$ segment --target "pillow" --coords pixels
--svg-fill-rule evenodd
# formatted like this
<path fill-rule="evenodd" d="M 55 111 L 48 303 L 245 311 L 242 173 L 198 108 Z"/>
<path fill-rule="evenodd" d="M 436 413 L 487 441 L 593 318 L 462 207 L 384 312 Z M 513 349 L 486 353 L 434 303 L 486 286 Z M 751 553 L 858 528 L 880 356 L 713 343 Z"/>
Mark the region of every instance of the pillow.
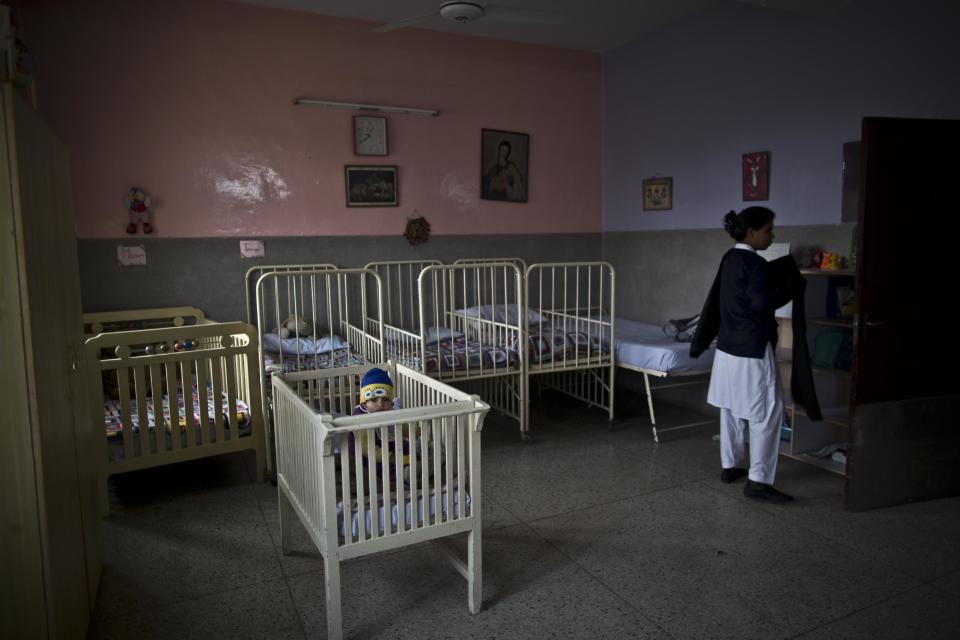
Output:
<path fill-rule="evenodd" d="M 350 346 L 348 342 L 336 335 L 331 336 L 327 334 L 319 337 L 307 337 L 282 339 L 275 333 L 265 333 L 262 337 L 262 346 L 265 351 L 278 352 L 282 351 L 286 354 L 318 354 L 325 353 Z"/>
<path fill-rule="evenodd" d="M 457 310 L 456 313 L 470 317 L 477 317 L 488 320 L 514 325 L 518 324 L 518 319 L 520 315 L 519 304 L 501 304 L 499 305 L 484 305 Z M 539 324 L 543 319 L 541 315 L 532 309 L 528 309 L 526 321 L 528 325 Z"/>
<path fill-rule="evenodd" d="M 462 338 L 464 334 L 446 327 L 431 326 L 426 329 L 425 336 L 426 342 L 431 342 L 444 341 L 453 339 Z"/>

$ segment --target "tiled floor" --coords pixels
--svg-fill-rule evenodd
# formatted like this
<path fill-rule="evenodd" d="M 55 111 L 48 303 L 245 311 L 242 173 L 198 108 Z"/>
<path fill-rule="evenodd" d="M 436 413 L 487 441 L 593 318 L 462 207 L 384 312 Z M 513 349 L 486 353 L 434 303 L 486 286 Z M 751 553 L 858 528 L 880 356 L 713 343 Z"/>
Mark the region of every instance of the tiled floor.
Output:
<path fill-rule="evenodd" d="M 719 483 L 718 447 L 711 426 L 672 434 L 659 445 L 653 443 L 646 417 L 639 412 L 608 430 L 604 415 L 550 397 L 534 409 L 534 445 L 520 445 L 514 424 L 491 415 L 484 430 L 484 610 L 474 617 L 467 610 L 465 582 L 430 544 L 344 564 L 344 627 L 348 638 L 573 638 L 960 638 L 960 497 L 854 514 L 841 509 L 842 480 L 833 474 L 781 458 L 777 485 L 798 498 L 792 505 L 757 504 L 742 497 L 742 481 L 730 486 Z M 324 638 L 325 630 L 322 561 L 302 530 L 291 555 L 280 554 L 276 488 L 253 482 L 250 456 L 231 456 L 123 475 L 110 483 L 114 493 L 111 515 L 104 522 L 105 563 L 91 638 Z M 678 416 L 665 408 L 657 416 L 663 424 Z"/>

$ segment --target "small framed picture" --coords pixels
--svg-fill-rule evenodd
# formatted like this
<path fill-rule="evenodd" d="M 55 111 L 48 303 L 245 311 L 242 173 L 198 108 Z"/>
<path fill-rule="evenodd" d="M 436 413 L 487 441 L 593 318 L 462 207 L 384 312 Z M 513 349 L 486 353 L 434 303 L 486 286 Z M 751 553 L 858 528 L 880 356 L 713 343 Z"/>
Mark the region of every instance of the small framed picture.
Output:
<path fill-rule="evenodd" d="M 656 177 L 642 180 L 643 196 L 643 210 L 647 211 L 668 210 L 672 210 L 672 177 Z"/>
<path fill-rule="evenodd" d="M 481 150 L 481 199 L 523 203 L 528 202 L 528 186 L 529 134 L 487 129 L 482 129 Z"/>
<path fill-rule="evenodd" d="M 346 201 L 348 207 L 398 206 L 398 174 L 396 166 L 363 166 L 349 165 L 345 167 Z"/>
<path fill-rule="evenodd" d="M 743 201 L 769 200 L 769 184 L 770 152 L 762 151 L 743 154 L 742 159 L 742 181 Z"/>
<path fill-rule="evenodd" d="M 375 116 L 354 116 L 354 153 L 359 156 L 370 155 L 387 156 L 387 141 L 386 118 Z"/>

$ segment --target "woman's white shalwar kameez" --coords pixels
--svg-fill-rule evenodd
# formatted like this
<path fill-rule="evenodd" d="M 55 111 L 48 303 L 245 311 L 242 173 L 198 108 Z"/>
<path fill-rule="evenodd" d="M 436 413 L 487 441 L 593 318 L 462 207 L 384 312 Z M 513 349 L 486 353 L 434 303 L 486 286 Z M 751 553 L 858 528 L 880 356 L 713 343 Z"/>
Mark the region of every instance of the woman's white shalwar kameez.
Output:
<path fill-rule="evenodd" d="M 779 371 L 773 349 L 768 342 L 763 358 L 739 357 L 717 350 L 712 369 L 707 401 L 721 410 L 721 463 L 724 468 L 745 468 L 745 430 L 749 428 L 750 454 L 749 479 L 755 482 L 773 484 L 777 464 L 780 432 L 784 412 Z M 753 251 L 748 245 L 737 243 L 736 248 Z"/>

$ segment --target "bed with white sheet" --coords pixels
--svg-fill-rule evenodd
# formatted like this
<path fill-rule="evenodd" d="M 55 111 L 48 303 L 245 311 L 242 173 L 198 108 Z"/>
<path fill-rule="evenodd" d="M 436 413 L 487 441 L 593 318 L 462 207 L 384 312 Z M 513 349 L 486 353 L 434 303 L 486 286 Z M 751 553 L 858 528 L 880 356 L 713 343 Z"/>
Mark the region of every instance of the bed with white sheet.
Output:
<path fill-rule="evenodd" d="M 99 477 L 102 512 L 108 509 L 106 482 L 109 475 L 249 449 L 255 452 L 257 479 L 263 479 L 264 451 L 264 429 L 256 369 L 258 342 L 255 328 L 243 322 L 218 323 L 204 318 L 201 311 L 187 307 L 84 314 L 90 414 L 103 446 Z"/>
<path fill-rule="evenodd" d="M 481 429 L 489 406 L 481 400 L 407 367 L 389 362 L 380 366 L 389 372 L 403 409 L 351 416 L 352 407 L 358 402 L 359 380 L 371 365 L 274 375 L 272 379 L 277 441 L 277 467 L 282 551 L 288 553 L 294 516 L 300 521 L 324 558 L 327 639 L 342 639 L 341 564 L 345 560 L 429 541 L 436 542 L 436 550 L 449 558 L 468 583 L 468 609 L 476 614 L 482 605 L 481 534 Z M 440 541 L 466 533 L 466 559 Z M 376 436 L 381 443 L 392 442 L 394 455 L 377 455 Z"/>
<path fill-rule="evenodd" d="M 680 341 L 666 334 L 662 326 L 638 322 L 618 317 L 615 322 L 616 366 L 641 373 L 643 377 L 654 440 L 659 443 L 659 435 L 664 432 L 688 428 L 709 423 L 715 420 L 700 420 L 664 428 L 657 426 L 653 397 L 654 392 L 666 389 L 708 383 L 716 346 L 711 347 L 698 358 L 693 358 L 689 355 L 690 343 Z"/>

